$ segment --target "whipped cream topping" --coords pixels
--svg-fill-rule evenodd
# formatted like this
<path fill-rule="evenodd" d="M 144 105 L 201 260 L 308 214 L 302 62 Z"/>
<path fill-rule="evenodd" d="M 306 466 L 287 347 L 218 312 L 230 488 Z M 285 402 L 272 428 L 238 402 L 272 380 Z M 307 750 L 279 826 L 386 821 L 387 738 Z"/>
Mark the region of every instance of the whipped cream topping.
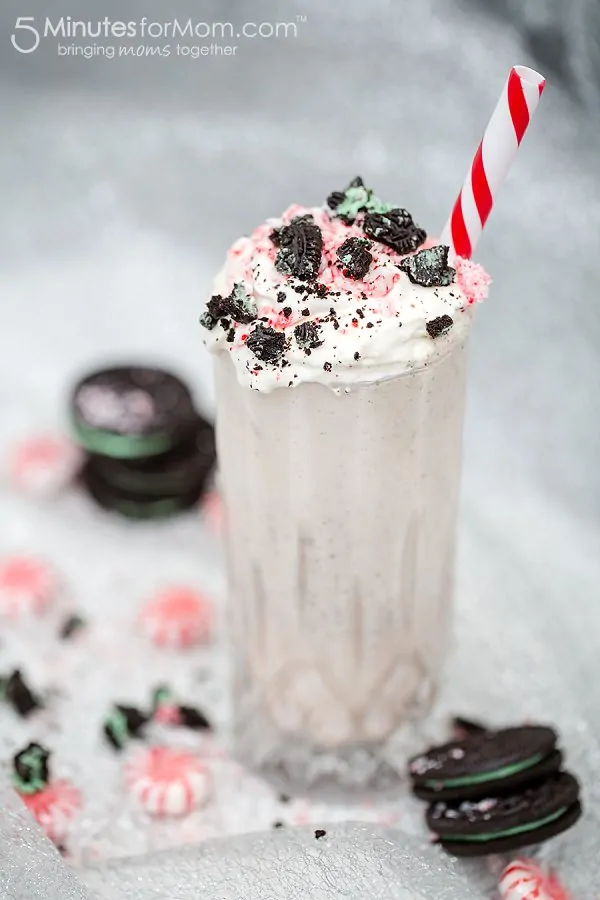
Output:
<path fill-rule="evenodd" d="M 214 283 L 214 294 L 201 318 L 205 343 L 211 352 L 229 353 L 241 384 L 266 392 L 278 387 L 293 387 L 305 382 L 318 382 L 338 391 L 385 379 L 432 364 L 466 336 L 475 303 L 486 298 L 490 278 L 479 265 L 451 254 L 414 225 L 409 214 L 374 200 L 375 216 L 369 222 L 369 208 L 353 202 L 353 185 L 344 192 L 329 198 L 330 207 L 337 196 L 338 208 L 290 206 L 280 218 L 271 219 L 234 243 Z M 389 231 L 372 225 L 382 221 L 378 214 L 404 214 L 415 251 L 401 254 L 390 246 Z M 394 242 L 404 250 L 407 242 Z"/>

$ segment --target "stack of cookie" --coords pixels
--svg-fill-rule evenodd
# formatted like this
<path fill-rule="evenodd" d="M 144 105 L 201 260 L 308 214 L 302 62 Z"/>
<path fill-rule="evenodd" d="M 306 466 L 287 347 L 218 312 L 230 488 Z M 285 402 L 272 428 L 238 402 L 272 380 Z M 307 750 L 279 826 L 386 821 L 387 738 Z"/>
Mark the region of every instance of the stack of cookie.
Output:
<path fill-rule="evenodd" d="M 410 761 L 409 770 L 414 794 L 429 804 L 426 816 L 428 826 L 443 849 L 457 856 L 474 856 L 510 852 L 518 848 L 543 842 L 570 828 L 582 814 L 578 780 L 562 768 L 563 756 L 557 745 L 557 736 L 553 728 L 530 725 L 495 731 L 479 730 L 464 739 L 433 748 Z"/>
<path fill-rule="evenodd" d="M 82 475 L 83 486 L 100 506 L 132 519 L 150 519 L 163 518 L 188 509 L 199 501 L 215 463 L 214 428 L 196 411 L 189 389 L 179 378 L 163 370 L 138 365 L 101 370 L 87 376 L 76 385 L 71 402 L 71 420 L 76 439 L 87 453 Z"/>

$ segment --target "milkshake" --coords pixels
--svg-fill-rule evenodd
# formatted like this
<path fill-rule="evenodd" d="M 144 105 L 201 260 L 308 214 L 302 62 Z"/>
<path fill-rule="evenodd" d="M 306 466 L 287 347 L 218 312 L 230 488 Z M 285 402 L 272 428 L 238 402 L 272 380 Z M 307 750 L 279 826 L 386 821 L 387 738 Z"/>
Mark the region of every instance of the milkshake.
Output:
<path fill-rule="evenodd" d="M 201 320 L 207 345 L 214 354 L 218 403 L 217 438 L 227 530 L 231 630 L 235 656 L 235 730 L 239 756 L 252 766 L 283 774 L 302 787 L 325 779 L 352 784 L 376 783 L 394 767 L 387 749 L 400 728 L 423 714 L 433 699 L 449 639 L 468 336 L 475 303 L 485 297 L 489 278 L 481 268 L 427 238 L 406 210 L 383 203 L 357 178 L 346 190 L 332 193 L 323 208 L 292 207 L 233 244 Z"/>

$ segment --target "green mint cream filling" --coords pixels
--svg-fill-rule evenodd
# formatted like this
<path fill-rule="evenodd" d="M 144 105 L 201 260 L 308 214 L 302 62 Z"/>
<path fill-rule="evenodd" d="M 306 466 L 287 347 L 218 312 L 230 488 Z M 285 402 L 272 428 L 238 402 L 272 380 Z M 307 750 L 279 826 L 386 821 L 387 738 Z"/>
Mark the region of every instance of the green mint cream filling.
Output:
<path fill-rule="evenodd" d="M 141 455 L 156 455 L 170 448 L 173 440 L 169 434 L 143 435 L 138 436 L 128 435 L 119 435 L 92 428 L 77 420 L 74 423 L 75 432 L 81 443 L 91 452 L 116 458 L 127 459 L 137 458 Z"/>
<path fill-rule="evenodd" d="M 567 811 L 569 807 L 563 807 L 556 812 L 542 819 L 498 832 L 467 835 L 442 835 L 441 840 L 449 842 L 485 842 L 507 837 L 513 836 L 536 830 L 561 818 Z"/>
<path fill-rule="evenodd" d="M 485 783 L 506 778 L 532 767 L 543 760 L 546 756 L 543 754 L 538 754 L 528 759 L 517 763 L 511 764 L 489 772 L 462 776 L 454 778 L 430 780 L 424 782 L 426 786 L 435 788 L 441 785 L 446 788 L 466 786 Z"/>

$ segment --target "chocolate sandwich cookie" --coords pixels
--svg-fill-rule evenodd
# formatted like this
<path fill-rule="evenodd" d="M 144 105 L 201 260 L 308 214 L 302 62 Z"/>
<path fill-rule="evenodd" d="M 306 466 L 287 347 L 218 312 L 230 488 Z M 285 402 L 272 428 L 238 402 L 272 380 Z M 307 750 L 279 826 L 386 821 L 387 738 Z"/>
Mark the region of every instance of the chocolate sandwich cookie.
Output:
<path fill-rule="evenodd" d="M 178 494 L 166 496 L 151 496 L 120 490 L 105 483 L 86 466 L 81 474 L 82 483 L 94 501 L 105 510 L 118 513 L 126 518 L 137 520 L 164 519 L 183 512 L 193 507 L 199 501 L 202 491 L 198 486 L 191 490 Z"/>
<path fill-rule="evenodd" d="M 81 380 L 74 390 L 71 406 L 74 432 L 80 444 L 89 452 L 119 459 L 139 459 L 165 453 L 193 432 L 197 417 L 190 392 L 180 379 L 165 371 L 148 367 L 130 366 L 113 368 L 96 372 Z"/>
<path fill-rule="evenodd" d="M 446 800 L 451 801 L 474 800 L 488 796 L 492 793 L 505 793 L 524 784 L 529 784 L 558 771 L 562 763 L 562 754 L 556 749 L 557 735 L 552 728 L 541 726 L 520 726 L 497 731 L 476 733 L 465 739 L 451 742 L 432 749 L 410 761 L 409 770 L 415 795 L 424 801 Z"/>
<path fill-rule="evenodd" d="M 87 466 L 90 472 L 104 483 L 117 491 L 131 492 L 149 498 L 182 495 L 196 490 L 201 491 L 214 466 L 216 457 L 214 427 L 198 415 L 192 436 L 177 447 L 164 454 L 139 460 L 124 460 L 94 455 L 90 456 Z"/>
<path fill-rule="evenodd" d="M 478 856 L 495 853 L 507 853 L 522 847 L 537 844 L 556 836 L 571 827 L 581 817 L 582 809 L 579 797 L 579 783 L 570 773 L 560 772 L 521 791 L 502 796 L 492 796 L 476 801 L 463 801 L 459 803 L 438 802 L 431 805 L 427 813 L 427 823 L 444 850 L 457 856 Z"/>

